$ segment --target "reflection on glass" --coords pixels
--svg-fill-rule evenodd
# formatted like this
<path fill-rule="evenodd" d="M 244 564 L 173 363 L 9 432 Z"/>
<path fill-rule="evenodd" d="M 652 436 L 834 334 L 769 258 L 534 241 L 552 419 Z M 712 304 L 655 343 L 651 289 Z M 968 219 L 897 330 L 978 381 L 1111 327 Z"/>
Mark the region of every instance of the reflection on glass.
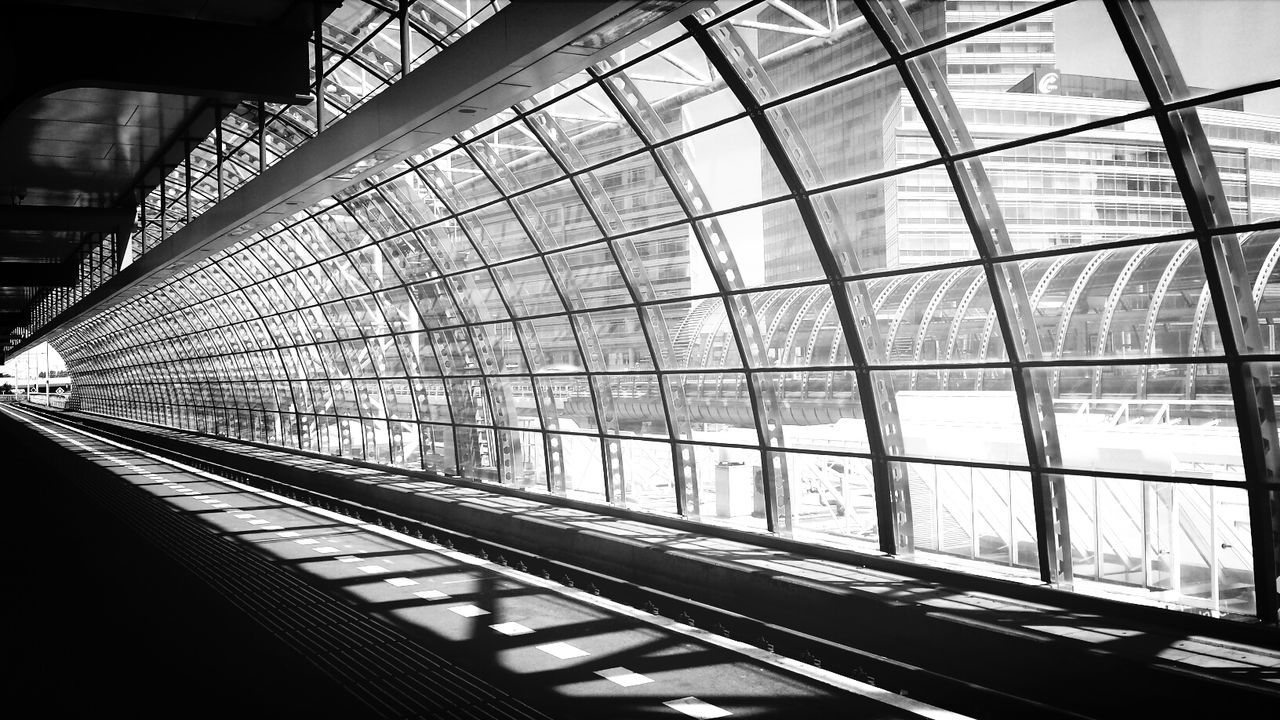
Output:
<path fill-rule="evenodd" d="M 1028 473 L 983 468 L 915 463 L 908 463 L 912 525 L 917 549 L 997 563 L 1017 568 L 1037 568 L 1038 552 Z"/>
<path fill-rule="evenodd" d="M 1280 110 L 1274 90 L 1199 100 L 1204 94 L 1276 78 L 1243 28 L 1274 17 L 1271 5 L 1244 21 L 1235 2 L 1154 4 L 1193 103 L 1178 118 L 1202 127 L 1218 181 L 1215 253 L 1233 259 L 1225 272 L 1209 272 L 1185 202 L 1200 191 L 1181 185 L 1174 167 L 1189 154 L 1161 130 L 1106 6 L 1094 0 L 1042 5 L 1031 0 L 904 2 L 901 48 L 931 46 L 900 68 L 853 3 L 733 2 L 696 14 L 713 43 L 678 23 L 465 132 L 409 155 L 390 169 L 236 243 L 100 317 L 67 326 L 60 341 L 81 409 L 542 492 L 845 548 L 880 547 L 874 478 L 904 471 L 917 558 L 943 558 L 949 566 L 1038 572 L 1031 488 L 1059 466 L 1066 475 L 1072 563 L 1081 582 L 1158 591 L 1162 600 L 1217 612 L 1249 612 L 1252 589 L 1247 500 L 1234 486 L 1251 474 L 1239 446 L 1260 429 L 1236 413 L 1231 374 L 1272 360 L 1280 316 L 1280 204 Z M 383 86 L 399 61 L 390 15 L 353 6 L 329 35 L 328 121 Z M 224 123 L 226 192 L 258 174 L 257 114 L 237 110 Z M 1227 356 L 1214 297 L 1222 282 L 1252 307 L 1244 366 Z M 269 107 L 268 165 L 316 133 L 314 109 Z M 408 12 L 415 54 L 467 22 L 424 0 Z M 196 193 L 165 196 L 166 235 L 209 193 L 214 148 L 203 142 L 193 168 L 204 174 Z M 160 242 L 160 201 L 145 197 L 139 235 Z M 1037 411 L 1043 436 L 1023 427 Z"/>
<path fill-rule="evenodd" d="M 796 538 L 808 541 L 867 549 L 876 548 L 878 531 L 874 490 L 874 479 L 870 461 L 862 458 L 815 454 L 771 452 L 768 457 L 786 463 L 789 488 L 791 523 Z"/>
<path fill-rule="evenodd" d="M 1093 477 L 1067 477 L 1072 558 L 1076 580 L 1095 580 L 1145 590 L 1148 594 L 1208 610 L 1241 613 L 1253 613 L 1253 570 L 1247 497 L 1242 489 Z"/>
<path fill-rule="evenodd" d="M 1062 451 L 1061 465 L 1076 469 L 1239 481 L 1244 479 L 1238 429 L 1225 366 L 1216 364 L 1194 365 L 1164 364 L 1129 366 L 1074 366 L 1030 371 L 1037 382 L 1047 383 L 1055 392 L 1055 421 Z"/>
<path fill-rule="evenodd" d="M 1021 465 L 1026 463 L 1027 451 L 1011 374 L 1008 370 L 981 370 L 971 379 L 970 390 L 949 392 L 911 391 L 911 375 L 924 376 L 929 384 L 941 386 L 944 370 L 901 371 L 873 372 L 872 379 L 878 398 L 884 400 L 891 387 L 896 401 L 905 455 L 923 457 L 1006 463 Z"/>

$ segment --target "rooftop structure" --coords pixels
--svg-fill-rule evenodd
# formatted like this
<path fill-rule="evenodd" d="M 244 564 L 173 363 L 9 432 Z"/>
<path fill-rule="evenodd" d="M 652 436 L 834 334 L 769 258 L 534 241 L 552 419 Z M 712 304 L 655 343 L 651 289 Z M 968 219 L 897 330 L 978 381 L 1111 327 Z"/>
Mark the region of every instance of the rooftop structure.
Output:
<path fill-rule="evenodd" d="M 138 214 L 127 238 L 97 234 L 75 256 L 77 283 L 35 295 L 5 349 L 21 353 L 46 340 L 59 352 L 74 383 L 68 410 L 399 470 L 576 508 L 598 506 L 638 519 L 659 518 L 847 558 L 888 556 L 909 564 L 1221 618 L 1276 623 L 1280 500 L 1275 404 L 1280 267 L 1280 66 L 1252 42 L 1197 44 L 1280 22 L 1272 4 L 1000 0 L 616 4 L 564 30 L 523 3 L 487 6 L 445 28 L 373 2 L 348 1 L 311 41 L 318 66 L 310 105 L 244 99 L 226 111 L 155 184 L 135 187 Z M 412 60 L 402 41 L 428 32 L 434 49 Z"/>

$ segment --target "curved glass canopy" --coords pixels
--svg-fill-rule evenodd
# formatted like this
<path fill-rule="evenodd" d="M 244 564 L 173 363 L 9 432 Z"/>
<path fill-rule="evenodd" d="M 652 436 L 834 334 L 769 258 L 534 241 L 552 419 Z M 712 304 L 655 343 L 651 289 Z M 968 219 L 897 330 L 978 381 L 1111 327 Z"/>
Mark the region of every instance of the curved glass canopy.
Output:
<path fill-rule="evenodd" d="M 1217 613 L 1274 613 L 1268 578 L 1274 574 L 1273 496 L 1275 327 L 1280 318 L 1280 102 L 1276 64 L 1244 43 L 1200 48 L 1186 28 L 1228 36 L 1248 14 L 1187 4 L 959 0 L 882 3 L 726 3 L 671 27 L 610 59 L 184 271 L 159 289 L 63 332 L 57 340 L 84 410 L 794 538 L 804 542 L 874 551 Z"/>

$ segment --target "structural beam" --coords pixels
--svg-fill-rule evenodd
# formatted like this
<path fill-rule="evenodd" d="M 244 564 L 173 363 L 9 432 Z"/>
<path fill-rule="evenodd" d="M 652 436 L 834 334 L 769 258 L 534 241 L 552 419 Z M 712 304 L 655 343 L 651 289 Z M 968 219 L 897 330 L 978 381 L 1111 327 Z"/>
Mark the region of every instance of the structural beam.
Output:
<path fill-rule="evenodd" d="M 1257 615 L 1265 623 L 1280 624 L 1280 445 L 1269 364 L 1244 359 L 1264 352 L 1261 328 L 1240 240 L 1235 234 L 1221 232 L 1235 223 L 1211 147 L 1195 107 L 1168 110 L 1168 104 L 1188 95 L 1187 84 L 1152 5 L 1146 0 L 1127 0 L 1106 5 L 1112 21 L 1155 113 L 1155 121 L 1169 152 L 1170 164 L 1188 209 L 1207 282 L 1194 318 L 1198 326 L 1211 303 L 1226 360 L 1236 416 L 1240 419 L 1239 438 L 1248 499 Z"/>
<path fill-rule="evenodd" d="M 611 56 L 617 51 L 709 4 L 705 2 L 651 4 L 634 0 L 593 3 L 567 2 L 513 3 L 445 49 L 422 66 L 336 122 L 174 234 L 36 332 L 22 344 L 36 343 L 43 334 L 75 319 L 96 314 L 161 284 L 175 273 L 399 161 L 403 157 L 464 130 Z"/>
<path fill-rule="evenodd" d="M 65 232 L 110 232 L 131 226 L 134 218 L 134 208 L 105 208 L 22 205 L 0 206 L 0 231 L 7 230 Z"/>
<path fill-rule="evenodd" d="M 21 4 L 6 12 L 6 22 L 15 29 L 5 49 L 13 73 L 0 92 L 0 120 L 25 101 L 60 89 L 88 87 L 146 91 L 221 98 L 236 101 L 247 98 L 284 103 L 310 101 L 309 28 L 276 29 L 75 7 Z"/>
<path fill-rule="evenodd" d="M 907 466 L 887 456 L 903 453 L 894 388 L 889 380 L 877 394 L 869 364 L 883 361 L 883 344 L 875 318 L 872 301 L 863 283 L 854 288 L 833 281 L 829 287 L 845 343 L 856 366 L 858 398 L 867 427 L 868 445 L 872 455 L 872 470 L 880 550 L 886 553 L 909 557 L 915 550 Z M 822 217 L 840 218 L 840 213 L 829 198 L 809 196 L 802 180 L 806 173 L 814 178 L 821 172 L 811 150 L 804 142 L 793 143 L 794 151 L 789 153 L 783 137 L 802 138 L 798 123 L 788 109 L 780 107 L 772 123 L 766 118 L 744 77 L 759 85 L 766 97 L 777 97 L 777 91 L 765 70 L 745 49 L 745 42 L 732 25 L 722 24 L 709 33 L 690 21 L 685 25 L 740 103 L 749 110 L 753 123 L 788 189 L 796 196 L 801 218 L 826 275 L 832 279 L 844 273 L 832 248 L 848 246 L 848 239 L 841 236 L 847 224 L 838 221 L 824 222 Z M 860 271 L 856 257 L 850 259 L 853 275 Z"/>

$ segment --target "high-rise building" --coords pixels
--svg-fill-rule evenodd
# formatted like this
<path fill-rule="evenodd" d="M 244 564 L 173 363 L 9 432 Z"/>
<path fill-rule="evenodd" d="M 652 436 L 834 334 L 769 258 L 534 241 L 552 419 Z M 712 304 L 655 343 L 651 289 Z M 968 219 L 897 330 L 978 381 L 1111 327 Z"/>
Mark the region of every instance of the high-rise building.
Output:
<path fill-rule="evenodd" d="M 1021 251 L 1161 234 L 1190 223 L 1156 124 L 1149 118 L 1091 129 L 979 158 L 997 197 L 1014 246 Z M 1136 81 L 1063 73 L 1056 68 L 1054 14 L 1047 11 L 948 46 L 937 59 L 976 148 L 989 147 L 1031 135 L 1122 116 L 1146 108 L 1146 99 Z M 862 271 L 955 261 L 975 254 L 974 246 L 944 167 L 936 166 L 856 186 L 838 192 L 838 205 Z M 821 110 L 795 118 L 816 157 L 842 154 L 848 166 L 834 173 L 840 177 L 856 177 L 936 159 L 938 150 L 898 73 L 881 71 L 823 94 Z M 1245 112 L 1240 98 L 1205 105 L 1200 111 L 1233 212 L 1242 222 L 1280 215 L 1280 121 Z M 1008 14 L 1032 9 L 1037 3 L 952 0 L 945 3 L 921 2 L 908 7 L 926 42 L 990 22 L 994 13 Z M 767 282 L 807 279 L 820 271 L 811 253 L 796 253 L 803 231 L 785 218 L 765 212 L 763 248 Z M 843 33 L 836 42 L 809 51 L 819 56 L 857 57 L 869 31 L 863 26 Z M 817 64 L 789 63 L 769 71 L 774 78 L 811 72 Z M 782 182 L 764 172 L 763 184 Z M 760 47 L 762 57 L 779 49 Z M 784 77 L 787 84 L 804 80 Z"/>

